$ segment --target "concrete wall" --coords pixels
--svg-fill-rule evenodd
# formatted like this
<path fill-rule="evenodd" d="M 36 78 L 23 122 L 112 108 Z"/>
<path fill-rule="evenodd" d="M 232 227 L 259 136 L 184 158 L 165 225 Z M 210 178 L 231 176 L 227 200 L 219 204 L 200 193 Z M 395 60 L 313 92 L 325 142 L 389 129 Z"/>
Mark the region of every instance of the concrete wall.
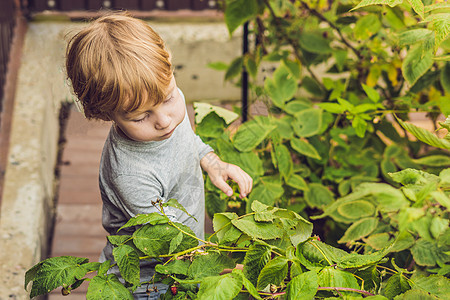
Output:
<path fill-rule="evenodd" d="M 42 259 L 46 252 L 48 236 L 54 213 L 55 178 L 54 171 L 56 162 L 59 130 L 59 109 L 63 101 L 73 101 L 66 83 L 63 69 L 64 61 L 65 35 L 70 31 L 79 29 L 83 25 L 78 23 L 42 21 L 30 22 L 25 39 L 21 66 L 19 72 L 10 139 L 10 145 L 0 213 L 0 299 L 29 299 L 23 288 L 25 271 Z M 184 23 L 180 22 L 150 22 L 166 41 L 173 55 L 178 85 L 184 92 L 188 101 L 201 100 L 237 100 L 240 96 L 239 89 L 223 83 L 224 74 L 207 68 L 205 64 L 215 61 L 228 62 L 240 53 L 240 40 L 239 36 L 230 38 L 223 22 Z"/>

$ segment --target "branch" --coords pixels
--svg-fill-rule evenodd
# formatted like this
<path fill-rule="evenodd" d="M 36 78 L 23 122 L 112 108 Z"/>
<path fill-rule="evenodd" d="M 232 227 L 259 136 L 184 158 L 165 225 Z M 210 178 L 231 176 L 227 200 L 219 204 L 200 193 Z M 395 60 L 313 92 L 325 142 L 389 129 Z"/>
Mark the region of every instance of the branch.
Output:
<path fill-rule="evenodd" d="M 299 52 L 300 46 L 297 41 L 293 39 L 286 34 L 285 33 L 280 22 L 279 18 L 275 13 L 269 2 L 269 0 L 264 0 L 265 5 L 267 6 L 273 19 L 274 19 L 277 29 L 276 33 L 278 34 L 288 42 L 292 47 L 294 51 L 294 53 L 297 59 L 304 65 L 311 76 L 318 84 L 322 90 L 326 92 L 326 88 L 324 87 L 322 83 L 314 73 L 306 62 L 302 55 Z"/>
<path fill-rule="evenodd" d="M 340 38 L 342 43 L 343 43 L 348 47 L 356 54 L 359 59 L 362 59 L 363 57 L 359 51 L 351 45 L 343 35 L 339 28 L 333 23 L 330 21 L 323 15 L 315 9 L 309 7 L 309 5 L 303 1 L 301 1 L 302 6 L 312 14 L 317 17 L 321 20 L 325 22 L 333 29 L 337 32 Z"/>

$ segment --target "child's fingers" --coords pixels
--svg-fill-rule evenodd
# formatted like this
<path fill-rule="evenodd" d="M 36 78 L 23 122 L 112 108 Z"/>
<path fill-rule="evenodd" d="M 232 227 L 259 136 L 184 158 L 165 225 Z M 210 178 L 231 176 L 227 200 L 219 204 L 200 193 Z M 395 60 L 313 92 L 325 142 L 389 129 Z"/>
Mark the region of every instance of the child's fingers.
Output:
<path fill-rule="evenodd" d="M 213 181 L 213 184 L 228 196 L 230 197 L 233 195 L 233 191 L 231 187 L 220 177 L 215 181 Z"/>
<path fill-rule="evenodd" d="M 229 177 L 237 183 L 239 187 L 240 195 L 241 198 L 245 197 L 250 193 L 252 186 L 252 178 L 245 172 L 240 168 L 236 166 L 233 167 L 235 167 L 233 171 L 234 172 L 230 172 Z"/>

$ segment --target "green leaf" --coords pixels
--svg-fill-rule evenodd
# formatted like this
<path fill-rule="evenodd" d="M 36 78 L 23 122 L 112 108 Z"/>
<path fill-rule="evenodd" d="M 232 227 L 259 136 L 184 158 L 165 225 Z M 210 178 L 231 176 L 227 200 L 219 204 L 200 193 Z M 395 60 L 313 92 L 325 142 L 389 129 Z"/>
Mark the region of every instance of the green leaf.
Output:
<path fill-rule="evenodd" d="M 355 130 L 356 135 L 361 138 L 363 138 L 365 134 L 367 127 L 367 122 L 362 118 L 358 115 L 356 115 L 353 120 L 352 122 L 352 126 Z"/>
<path fill-rule="evenodd" d="M 414 162 L 418 164 L 428 166 L 441 167 L 450 166 L 450 157 L 445 155 L 429 155 L 431 156 L 427 156 L 417 159 L 413 159 Z"/>
<path fill-rule="evenodd" d="M 31 273 L 29 273 L 28 279 L 29 281 L 31 276 L 35 271 L 35 274 L 30 295 L 31 298 L 41 295 L 46 294 L 60 286 L 68 287 L 85 276 L 88 271 L 88 269 L 82 265 L 87 263 L 89 259 L 70 256 L 62 256 L 60 257 L 53 257 L 45 260 L 40 263 L 40 267 L 35 269 L 33 267 Z"/>
<path fill-rule="evenodd" d="M 450 94 L 450 62 L 447 62 L 441 70 L 440 79 L 441 84 L 447 94 Z"/>
<path fill-rule="evenodd" d="M 196 221 L 198 222 L 198 221 L 195 217 L 188 213 L 186 209 L 175 199 L 172 198 L 162 204 L 163 207 L 167 207 L 169 206 L 180 210 L 187 214 L 188 216 L 192 218 Z"/>
<path fill-rule="evenodd" d="M 424 19 L 424 5 L 421 0 L 407 0 L 414 10 L 421 18 L 422 19 Z"/>
<path fill-rule="evenodd" d="M 353 252 L 337 259 L 337 266 L 341 268 L 347 269 L 362 268 L 373 265 L 378 263 L 390 252 L 393 247 L 393 242 L 391 244 L 379 251 L 370 254 L 366 254 L 362 255 L 355 252 Z"/>
<path fill-rule="evenodd" d="M 359 219 L 367 217 L 373 216 L 376 210 L 375 206 L 370 202 L 363 200 L 355 200 L 357 201 L 353 201 L 345 203 L 344 203 L 338 206 L 337 211 L 343 216 L 347 218 L 354 219 Z"/>
<path fill-rule="evenodd" d="M 416 263 L 421 266 L 434 266 L 439 259 L 438 250 L 435 243 L 421 238 L 417 241 L 411 249 L 411 252 Z"/>
<path fill-rule="evenodd" d="M 140 285 L 140 276 L 139 257 L 137 253 L 134 248 L 128 245 L 121 245 L 113 248 L 113 254 L 114 258 L 117 263 L 121 275 L 126 281 L 135 285 Z"/>
<path fill-rule="evenodd" d="M 380 96 L 377 91 L 373 88 L 366 85 L 367 84 L 362 84 L 362 86 L 365 92 L 369 98 L 371 100 L 376 103 L 380 100 Z"/>
<path fill-rule="evenodd" d="M 390 299 L 392 299 L 396 296 L 405 292 L 410 289 L 410 286 L 406 278 L 400 273 L 397 273 L 393 275 L 387 280 L 386 285 L 384 289 L 384 295 Z"/>
<path fill-rule="evenodd" d="M 281 183 L 276 183 L 263 180 L 254 187 L 249 197 L 250 205 L 254 200 L 258 200 L 263 203 L 270 206 L 274 205 L 275 201 L 280 198 L 284 194 L 284 190 Z"/>
<path fill-rule="evenodd" d="M 275 155 L 276 156 L 278 169 L 280 173 L 284 178 L 286 180 L 290 177 L 293 171 L 293 163 L 290 152 L 286 146 L 282 144 L 278 145 L 274 145 Z"/>
<path fill-rule="evenodd" d="M 25 276 L 25 278 L 24 289 L 27 290 L 28 284 L 32 281 L 33 281 L 39 269 L 40 269 L 43 262 L 41 262 L 37 264 L 33 266 L 33 267 L 26 271 Z"/>
<path fill-rule="evenodd" d="M 215 232 L 220 243 L 234 242 L 240 237 L 241 233 L 238 229 L 231 224 L 231 220 L 238 218 L 237 214 L 228 212 L 224 213 L 215 214 L 213 220 L 213 227 Z"/>
<path fill-rule="evenodd" d="M 253 298 L 260 300 L 262 300 L 261 296 L 259 295 L 258 291 L 255 287 L 244 275 L 242 270 L 238 269 L 234 269 L 232 272 L 232 273 L 241 277 L 245 288 Z"/>
<path fill-rule="evenodd" d="M 279 285 L 284 279 L 287 275 L 288 269 L 288 260 L 284 257 L 279 256 L 274 259 L 269 261 L 264 267 L 261 271 L 260 275 L 258 277 L 257 288 L 260 290 L 264 289 L 270 284 Z"/>
<path fill-rule="evenodd" d="M 201 279 L 210 276 L 214 276 L 219 275 L 225 268 L 234 269 L 235 265 L 234 261 L 230 258 L 226 256 L 216 252 L 206 252 L 195 256 L 193 261 L 189 268 L 188 273 L 189 278 L 196 279 Z"/>
<path fill-rule="evenodd" d="M 415 279 L 414 282 L 415 286 L 429 293 L 442 299 L 448 298 L 450 294 L 450 280 L 443 276 L 431 275 L 429 276 L 421 276 Z"/>
<path fill-rule="evenodd" d="M 169 222 L 168 218 L 156 212 L 148 214 L 139 214 L 128 220 L 128 222 L 124 225 L 118 229 L 118 231 L 123 230 L 121 229 L 126 228 L 138 225 L 147 224 L 153 225 L 160 224 L 164 224 Z"/>
<path fill-rule="evenodd" d="M 435 46 L 434 51 L 436 52 L 441 43 L 447 38 L 450 32 L 450 13 L 435 13 L 437 14 L 432 14 L 428 16 L 425 20 L 425 22 L 431 22 L 431 25 L 435 32 Z"/>
<path fill-rule="evenodd" d="M 261 271 L 270 259 L 271 255 L 271 249 L 269 246 L 257 243 L 250 246 L 245 256 L 244 261 L 244 266 L 243 270 L 246 277 L 253 285 L 256 285 L 258 277 Z"/>
<path fill-rule="evenodd" d="M 316 159 L 321 159 L 321 157 L 315 148 L 310 144 L 304 140 L 302 139 L 295 138 L 290 141 L 291 146 L 294 150 L 303 155 Z"/>
<path fill-rule="evenodd" d="M 181 243 L 183 238 L 183 233 L 180 231 L 176 236 L 175 238 L 170 241 L 169 250 L 168 254 L 172 254 L 177 248 Z"/>
<path fill-rule="evenodd" d="M 326 287 L 342 287 L 356 289 L 360 289 L 360 288 L 355 277 L 350 273 L 342 270 L 336 269 L 333 267 L 324 267 L 318 275 L 318 280 L 319 286 Z M 343 294 L 348 294 L 345 292 L 340 292 Z"/>
<path fill-rule="evenodd" d="M 318 285 L 319 287 L 317 273 L 314 271 L 310 271 L 301 274 L 295 277 L 288 283 L 287 288 L 287 299 L 313 299 L 317 291 Z"/>
<path fill-rule="evenodd" d="M 450 197 L 445 194 L 444 192 L 440 191 L 435 191 L 430 193 L 437 202 L 444 207 L 445 207 L 448 209 L 450 209 Z"/>
<path fill-rule="evenodd" d="M 229 124 L 239 118 L 238 114 L 234 112 L 219 106 L 208 104 L 210 103 L 194 102 L 193 105 L 195 113 L 195 122 L 196 124 L 200 124 L 204 118 L 213 112 L 216 114 L 225 121 L 226 124 Z"/>
<path fill-rule="evenodd" d="M 209 138 L 218 138 L 223 135 L 223 133 L 225 129 L 225 123 L 224 119 L 223 119 L 214 112 L 211 112 L 202 119 L 201 123 L 198 123 L 198 124 L 195 131 L 198 135 L 204 138 L 206 137 Z"/>
<path fill-rule="evenodd" d="M 331 48 L 327 39 L 323 38 L 321 34 L 317 33 L 309 32 L 302 32 L 299 39 L 300 46 L 307 51 L 313 53 L 324 54 L 328 54 L 332 53 L 333 49 Z"/>
<path fill-rule="evenodd" d="M 214 300 L 229 299 L 234 299 L 239 293 L 242 287 L 243 281 L 241 277 L 233 273 L 229 273 L 221 276 L 216 276 L 208 277 L 204 278 L 200 286 L 200 289 L 198 293 L 198 299 L 210 299 Z"/>
<path fill-rule="evenodd" d="M 410 85 L 413 85 L 420 77 L 426 73 L 433 63 L 433 58 L 432 60 L 433 55 L 432 50 L 428 51 L 424 51 L 423 46 L 419 45 L 408 51 L 408 52 L 404 60 L 402 65 L 402 69 L 403 75 Z"/>
<path fill-rule="evenodd" d="M 374 14 L 368 14 L 358 19 L 355 25 L 355 27 L 353 31 L 354 34 L 356 39 L 367 39 L 374 35 L 378 33 L 381 27 L 381 23 L 378 17 Z"/>
<path fill-rule="evenodd" d="M 93 277 L 89 284 L 88 289 L 86 294 L 86 298 L 90 300 L 115 299 L 125 299 L 133 300 L 134 298 L 130 291 L 125 287 L 124 287 L 115 274 L 108 274 L 107 276 L 103 276 L 99 275 Z"/>
<path fill-rule="evenodd" d="M 266 78 L 264 83 L 264 87 L 269 96 L 277 107 L 283 108 L 286 102 L 292 98 L 296 92 L 298 88 L 297 81 L 294 76 L 290 73 L 288 68 L 282 63 L 275 71 L 272 78 Z"/>
<path fill-rule="evenodd" d="M 310 207 L 314 207 L 321 208 L 329 204 L 334 201 L 334 196 L 332 192 L 325 186 L 319 183 L 312 183 L 309 185 L 309 189 L 305 191 L 305 199 L 308 204 Z"/>
<path fill-rule="evenodd" d="M 294 115 L 299 112 L 305 109 L 311 108 L 312 107 L 311 103 L 305 101 L 295 100 L 294 101 L 290 101 L 285 105 L 284 110 L 288 113 L 292 115 Z"/>
<path fill-rule="evenodd" d="M 160 224 L 156 225 L 145 225 L 134 232 L 133 237 L 133 241 L 137 248 L 147 255 L 154 257 L 158 257 L 159 255 L 168 254 L 171 240 L 177 236 L 179 232 L 179 230 L 167 224 Z M 179 252 L 197 246 L 199 242 L 194 238 L 187 235 L 183 235 L 183 239 L 181 243 L 175 251 Z M 191 229 L 185 225 L 178 223 L 174 223 L 177 227 L 194 236 L 196 236 Z"/>
<path fill-rule="evenodd" d="M 228 66 L 226 63 L 219 61 L 217 62 L 212 62 L 207 64 L 207 68 L 208 67 L 215 70 L 219 71 L 223 71 L 227 70 Z"/>
<path fill-rule="evenodd" d="M 225 22 L 228 28 L 230 35 L 241 25 L 252 18 L 257 15 L 258 9 L 258 5 L 256 0 L 228 0 L 226 4 L 225 13 Z"/>
<path fill-rule="evenodd" d="M 242 152 L 247 152 L 252 150 L 262 142 L 272 130 L 273 130 L 277 127 L 274 125 L 264 125 L 255 121 L 249 121 L 240 126 L 239 129 L 233 138 L 233 143 L 236 148 L 237 149 Z"/>
<path fill-rule="evenodd" d="M 314 79 L 308 76 L 304 76 L 302 80 L 301 85 L 304 89 L 313 95 L 318 96 L 320 97 L 324 95 L 324 92 L 322 88 L 318 82 Z"/>
<path fill-rule="evenodd" d="M 257 239 L 267 240 L 279 238 L 283 235 L 283 230 L 274 223 L 255 222 L 253 216 L 247 216 L 243 218 L 231 220 L 232 224 L 240 230 L 252 238 Z"/>
<path fill-rule="evenodd" d="M 411 45 L 420 42 L 422 42 L 431 38 L 434 38 L 434 33 L 433 31 L 428 29 L 421 28 L 419 29 L 408 30 L 399 34 L 399 46 Z"/>
<path fill-rule="evenodd" d="M 305 191 L 306 189 L 307 191 L 308 187 L 305 181 L 301 176 L 296 174 L 292 174 L 286 182 L 287 185 L 296 189 Z"/>
<path fill-rule="evenodd" d="M 187 276 L 189 267 L 191 263 L 189 260 L 185 260 L 175 259 L 177 260 L 173 260 L 169 263 L 164 265 L 162 264 L 157 264 L 155 267 L 155 271 L 159 273 L 168 275 L 172 274 L 185 275 Z"/>
<path fill-rule="evenodd" d="M 235 77 L 241 74 L 243 65 L 243 57 L 241 56 L 239 56 L 232 61 L 225 74 L 225 81 L 228 80 L 230 80 Z"/>
<path fill-rule="evenodd" d="M 355 7 L 351 10 L 355 10 L 364 7 L 372 5 L 376 5 L 380 4 L 385 5 L 389 5 L 390 7 L 394 7 L 398 5 L 403 3 L 403 0 L 363 0 Z"/>
<path fill-rule="evenodd" d="M 415 243 L 415 238 L 409 232 L 405 230 L 406 231 L 401 231 L 397 236 L 394 244 L 390 251 L 393 252 L 399 252 L 409 248 Z"/>
<path fill-rule="evenodd" d="M 416 126 L 410 123 L 403 122 L 402 120 L 398 119 L 397 119 L 403 128 L 412 134 L 419 140 L 423 142 L 432 146 L 449 150 L 450 148 L 450 141 L 443 139 L 439 139 L 439 138 L 428 131 L 422 128 Z"/>
<path fill-rule="evenodd" d="M 378 219 L 373 217 L 374 218 L 368 218 L 362 219 L 352 224 L 346 231 L 344 235 L 338 242 L 341 243 L 345 243 L 358 240 L 368 235 L 373 232 L 378 224 Z"/>
<path fill-rule="evenodd" d="M 116 246 L 118 246 L 125 243 L 131 239 L 132 239 L 132 236 L 128 235 L 109 235 L 111 236 L 107 236 L 108 241 L 113 245 Z"/>
<path fill-rule="evenodd" d="M 346 110 L 347 109 L 343 106 L 337 103 L 319 103 L 318 106 L 324 110 L 330 112 L 330 113 L 341 114 L 345 112 Z"/>
<path fill-rule="evenodd" d="M 301 111 L 295 115 L 295 119 L 292 125 L 295 133 L 300 137 L 310 137 L 315 135 L 319 133 L 321 127 L 322 121 L 322 110 L 313 108 L 309 108 L 311 109 L 306 109 Z"/>
<path fill-rule="evenodd" d="M 401 294 L 396 297 L 395 296 L 395 300 L 411 300 L 409 299 L 417 300 L 415 299 L 424 300 L 435 300 L 439 299 L 431 295 L 424 291 L 417 289 L 412 289 L 407 291 L 403 294 Z"/>

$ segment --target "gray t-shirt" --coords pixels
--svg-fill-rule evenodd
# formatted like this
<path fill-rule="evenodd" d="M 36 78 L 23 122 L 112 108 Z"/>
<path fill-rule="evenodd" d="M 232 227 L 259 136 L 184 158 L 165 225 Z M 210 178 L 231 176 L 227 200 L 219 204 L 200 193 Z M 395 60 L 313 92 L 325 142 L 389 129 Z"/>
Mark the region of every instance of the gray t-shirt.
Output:
<path fill-rule="evenodd" d="M 162 141 L 138 142 L 123 138 L 113 125 L 104 145 L 100 166 L 99 181 L 103 206 L 102 223 L 107 232 L 113 235 L 117 234 L 117 230 L 135 215 L 156 212 L 156 208 L 152 206 L 151 202 L 160 199 L 164 201 L 174 198 L 191 214 L 199 221 L 197 222 L 180 210 L 169 207 L 165 207 L 165 212 L 171 220 L 185 224 L 193 230 L 197 237 L 204 238 L 204 218 L 205 212 L 203 179 L 200 161 L 205 155 L 214 150 L 209 146 L 204 144 L 192 129 L 187 115 L 175 130 L 170 138 Z M 102 253 L 101 260 L 108 260 L 114 261 L 112 254 L 112 246 L 108 243 Z M 123 229 L 118 234 L 132 234 L 132 229 Z"/>

